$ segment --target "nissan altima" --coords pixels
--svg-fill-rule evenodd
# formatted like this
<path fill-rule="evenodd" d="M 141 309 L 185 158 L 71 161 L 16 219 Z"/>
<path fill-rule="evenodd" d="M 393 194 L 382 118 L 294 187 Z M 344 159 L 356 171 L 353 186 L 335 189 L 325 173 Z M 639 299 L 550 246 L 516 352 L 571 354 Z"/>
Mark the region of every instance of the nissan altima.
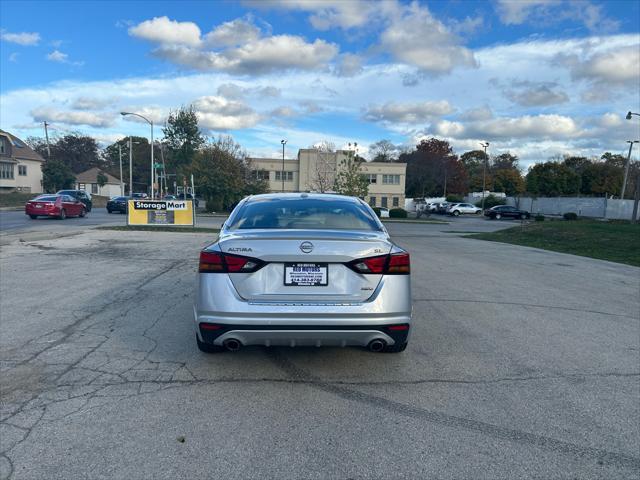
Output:
<path fill-rule="evenodd" d="M 372 209 L 363 201 L 355 197 L 327 194 L 298 193 L 294 194 L 270 194 L 247 197 L 239 203 L 222 226 L 218 239 L 200 252 L 197 292 L 194 308 L 197 343 L 200 350 L 209 353 L 226 350 L 234 351 L 249 345 L 276 346 L 361 346 L 375 352 L 400 352 L 406 349 L 411 326 L 410 254 L 394 243 Z"/>

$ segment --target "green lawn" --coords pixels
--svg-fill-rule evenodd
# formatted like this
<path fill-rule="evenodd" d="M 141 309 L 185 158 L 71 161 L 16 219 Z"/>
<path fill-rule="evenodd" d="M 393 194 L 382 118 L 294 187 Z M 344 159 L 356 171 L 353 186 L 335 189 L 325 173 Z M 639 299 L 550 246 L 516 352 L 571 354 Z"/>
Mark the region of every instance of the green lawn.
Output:
<path fill-rule="evenodd" d="M 600 259 L 637 266 L 640 266 L 640 224 L 632 225 L 627 222 L 608 222 L 589 220 L 566 221 L 560 220 L 531 223 L 523 227 L 519 226 L 495 232 L 469 235 L 469 238 L 514 244 Z"/>

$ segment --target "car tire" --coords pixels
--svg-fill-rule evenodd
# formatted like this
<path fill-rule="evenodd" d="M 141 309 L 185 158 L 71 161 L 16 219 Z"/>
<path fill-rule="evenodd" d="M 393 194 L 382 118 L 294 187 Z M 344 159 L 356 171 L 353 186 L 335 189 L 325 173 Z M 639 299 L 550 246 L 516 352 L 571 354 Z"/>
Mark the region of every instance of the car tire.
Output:
<path fill-rule="evenodd" d="M 385 347 L 386 348 L 382 351 L 385 353 L 398 353 L 402 352 L 407 348 L 408 344 L 408 342 L 404 342 L 406 343 L 397 343 L 393 345 Z"/>
<path fill-rule="evenodd" d="M 494 219 L 499 220 L 501 219 L 501 214 L 497 213 L 496 215 L 495 213 Z"/>
<path fill-rule="evenodd" d="M 85 208 L 82 208 L 80 212 L 79 217 L 82 218 L 86 216 L 86 212 L 87 213 Z"/>
<path fill-rule="evenodd" d="M 60 214 L 58 217 L 61 221 L 62 220 L 66 219 L 66 213 L 65 209 L 61 209 Z"/>
<path fill-rule="evenodd" d="M 32 219 L 37 219 L 37 215 L 30 215 L 28 216 Z"/>
<path fill-rule="evenodd" d="M 201 352 L 208 353 L 218 353 L 226 350 L 222 347 L 205 343 L 201 341 L 200 340 L 196 333 L 196 339 L 198 348 Z"/>
<path fill-rule="evenodd" d="M 107 210 L 108 214 L 112 214 L 114 212 L 112 210 L 108 209 Z"/>
<path fill-rule="evenodd" d="M 520 220 L 523 220 L 527 218 L 528 217 L 524 214 L 520 214 L 519 217 Z"/>
<path fill-rule="evenodd" d="M 453 213 L 452 211 L 452 215 L 457 217 L 458 216 L 460 215 L 460 211 L 456 210 Z"/>
<path fill-rule="evenodd" d="M 476 215 L 480 215 L 482 212 L 483 211 L 479 210 L 475 212 Z"/>

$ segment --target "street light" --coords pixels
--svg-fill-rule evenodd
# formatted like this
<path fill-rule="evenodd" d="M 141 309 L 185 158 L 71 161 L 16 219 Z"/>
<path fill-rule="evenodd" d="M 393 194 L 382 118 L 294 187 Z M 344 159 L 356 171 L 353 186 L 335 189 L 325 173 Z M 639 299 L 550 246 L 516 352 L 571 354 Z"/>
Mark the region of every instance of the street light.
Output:
<path fill-rule="evenodd" d="M 487 149 L 490 145 L 489 142 L 483 142 L 485 143 L 480 143 L 484 150 L 485 156 L 483 167 L 483 178 L 482 199 L 482 211 L 484 212 L 485 199 L 486 181 L 486 176 L 487 154 Z"/>
<path fill-rule="evenodd" d="M 631 120 L 633 114 L 634 115 L 639 116 L 640 118 L 640 114 L 629 111 L 626 116 L 625 118 L 628 120 Z"/>
<path fill-rule="evenodd" d="M 282 170 L 281 174 L 282 184 L 282 191 L 284 194 L 284 183 L 285 163 L 285 146 L 287 142 L 287 140 L 283 139 L 282 141 L 281 139 L 282 149 Z"/>
<path fill-rule="evenodd" d="M 624 198 L 628 176 L 629 171 L 631 154 L 633 145 L 635 143 L 639 143 L 639 141 L 638 140 L 632 141 L 628 140 L 630 141 L 626 141 L 626 143 L 629 143 L 629 149 L 628 154 L 624 175 L 622 189 L 620 199 L 623 200 Z"/>
<path fill-rule="evenodd" d="M 121 112 L 122 117 L 130 115 L 136 116 L 143 119 L 150 125 L 151 131 L 151 177 L 150 175 L 151 187 L 150 191 L 151 195 L 151 198 L 154 198 L 154 172 L 155 174 L 154 165 L 154 151 L 153 128 L 153 122 L 144 116 L 140 114 L 131 112 Z"/>

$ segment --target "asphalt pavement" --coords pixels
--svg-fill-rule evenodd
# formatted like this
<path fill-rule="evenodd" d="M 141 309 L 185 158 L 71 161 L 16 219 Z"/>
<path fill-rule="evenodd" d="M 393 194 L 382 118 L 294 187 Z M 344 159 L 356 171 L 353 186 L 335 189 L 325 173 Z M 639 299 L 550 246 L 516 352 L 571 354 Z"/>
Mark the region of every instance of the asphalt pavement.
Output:
<path fill-rule="evenodd" d="M 640 474 L 640 383 L 639 268 L 529 248 L 463 238 L 461 232 L 500 228 L 511 222 L 493 222 L 463 217 L 448 225 L 387 223 L 393 238 L 412 253 L 414 324 L 409 348 L 402 354 L 376 354 L 354 348 L 246 348 L 239 352 L 207 355 L 196 350 L 192 311 L 198 251 L 214 239 L 210 234 L 127 232 L 81 229 L 61 238 L 57 232 L 7 236 L 0 252 L 0 386 L 0 478 L 37 479 L 113 478 L 348 479 L 638 478 Z"/>

